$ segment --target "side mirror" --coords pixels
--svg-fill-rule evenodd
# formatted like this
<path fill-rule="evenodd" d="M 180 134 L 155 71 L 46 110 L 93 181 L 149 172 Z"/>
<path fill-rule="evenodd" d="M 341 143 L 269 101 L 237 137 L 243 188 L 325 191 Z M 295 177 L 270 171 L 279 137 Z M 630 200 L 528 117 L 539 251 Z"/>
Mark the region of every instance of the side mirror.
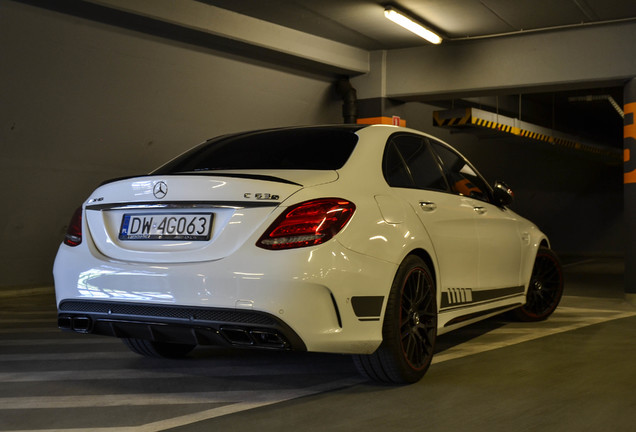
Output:
<path fill-rule="evenodd" d="M 498 181 L 494 183 L 493 194 L 496 203 L 502 206 L 509 206 L 513 202 L 514 194 L 507 184 L 502 182 Z"/>

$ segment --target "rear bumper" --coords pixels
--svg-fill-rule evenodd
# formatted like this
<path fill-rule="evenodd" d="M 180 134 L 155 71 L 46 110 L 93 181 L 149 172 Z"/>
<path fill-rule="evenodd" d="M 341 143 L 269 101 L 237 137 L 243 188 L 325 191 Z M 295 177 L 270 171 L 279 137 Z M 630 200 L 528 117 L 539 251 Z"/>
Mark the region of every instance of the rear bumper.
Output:
<path fill-rule="evenodd" d="M 101 254 L 88 241 L 76 248 L 61 245 L 55 262 L 54 273 L 60 327 L 66 330 L 120 337 L 194 344 L 214 344 L 341 353 L 372 353 L 381 343 L 384 306 L 397 265 L 346 249 L 335 240 L 317 247 L 283 251 L 268 251 L 253 247 L 218 261 L 175 264 L 157 263 L 134 263 L 111 260 Z M 375 307 L 361 307 L 370 303 Z"/>
<path fill-rule="evenodd" d="M 58 326 L 63 330 L 125 338 L 137 338 L 155 341 L 199 345 L 219 345 L 264 348 L 282 350 L 306 350 L 306 346 L 297 334 L 282 321 L 266 313 L 254 311 L 245 311 L 217 308 L 205 308 L 78 300 L 61 301 L 58 310 Z"/>

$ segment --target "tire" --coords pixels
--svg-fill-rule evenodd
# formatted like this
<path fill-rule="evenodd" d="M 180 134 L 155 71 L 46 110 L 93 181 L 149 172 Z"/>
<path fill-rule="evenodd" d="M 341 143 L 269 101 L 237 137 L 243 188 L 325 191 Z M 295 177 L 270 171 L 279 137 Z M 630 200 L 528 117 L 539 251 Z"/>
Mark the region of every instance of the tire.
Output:
<path fill-rule="evenodd" d="M 513 310 L 513 314 L 518 320 L 528 322 L 541 321 L 546 319 L 554 312 L 560 301 L 563 293 L 564 285 L 564 281 L 561 263 L 555 253 L 550 249 L 542 247 L 538 250 L 533 268 L 526 297 L 526 304 L 517 309 Z"/>
<path fill-rule="evenodd" d="M 140 355 L 148 357 L 165 358 L 185 358 L 197 345 L 159 342 L 142 339 L 132 338 L 123 338 L 122 340 L 127 347 L 133 352 Z"/>
<path fill-rule="evenodd" d="M 394 384 L 405 384 L 417 382 L 424 376 L 432 360 L 437 330 L 437 307 L 435 283 L 428 266 L 418 256 L 408 256 L 399 267 L 393 282 L 387 303 L 383 326 L 383 341 L 376 351 L 369 355 L 354 355 L 353 360 L 360 373 L 371 380 Z"/>

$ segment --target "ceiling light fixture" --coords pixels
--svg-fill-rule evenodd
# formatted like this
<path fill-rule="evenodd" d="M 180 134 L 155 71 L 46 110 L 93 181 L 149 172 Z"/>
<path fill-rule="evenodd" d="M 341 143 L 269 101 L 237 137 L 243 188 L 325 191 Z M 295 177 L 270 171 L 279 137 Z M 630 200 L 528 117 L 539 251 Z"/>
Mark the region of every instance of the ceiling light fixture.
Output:
<path fill-rule="evenodd" d="M 392 7 L 387 7 L 384 12 L 386 18 L 421 37 L 433 44 L 439 44 L 442 42 L 442 38 L 435 33 L 401 12 Z"/>

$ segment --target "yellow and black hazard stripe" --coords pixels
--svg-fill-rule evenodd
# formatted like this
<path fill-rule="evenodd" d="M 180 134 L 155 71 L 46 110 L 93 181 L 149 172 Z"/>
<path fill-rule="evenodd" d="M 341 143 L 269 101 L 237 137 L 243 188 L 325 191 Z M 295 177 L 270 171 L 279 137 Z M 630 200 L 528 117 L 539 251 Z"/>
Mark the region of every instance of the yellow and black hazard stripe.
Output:
<path fill-rule="evenodd" d="M 478 126 L 487 128 L 506 133 L 516 134 L 515 128 L 512 126 L 498 123 L 493 121 L 489 121 L 484 119 L 474 118 L 473 116 L 471 124 Z"/>
<path fill-rule="evenodd" d="M 454 117 L 441 119 L 440 114 L 441 111 L 433 111 L 433 122 L 435 126 L 442 127 L 460 126 L 465 125 L 471 123 L 472 119 L 472 110 L 469 108 L 467 108 L 464 115 L 460 117 Z"/>
<path fill-rule="evenodd" d="M 521 129 L 519 134 L 520 136 L 540 141 L 549 142 L 554 138 L 551 136 L 539 133 Z"/>
<path fill-rule="evenodd" d="M 565 138 L 556 137 L 538 132 L 520 128 L 473 116 L 473 110 L 470 108 L 466 108 L 463 116 L 457 116 L 446 118 L 442 118 L 443 111 L 435 111 L 433 114 L 433 121 L 434 125 L 440 127 L 475 126 L 485 128 L 526 138 L 556 145 L 567 149 L 586 152 L 605 157 L 609 160 L 617 159 L 616 152 L 614 149 L 607 149 L 597 146 L 583 144 L 577 141 Z"/>

